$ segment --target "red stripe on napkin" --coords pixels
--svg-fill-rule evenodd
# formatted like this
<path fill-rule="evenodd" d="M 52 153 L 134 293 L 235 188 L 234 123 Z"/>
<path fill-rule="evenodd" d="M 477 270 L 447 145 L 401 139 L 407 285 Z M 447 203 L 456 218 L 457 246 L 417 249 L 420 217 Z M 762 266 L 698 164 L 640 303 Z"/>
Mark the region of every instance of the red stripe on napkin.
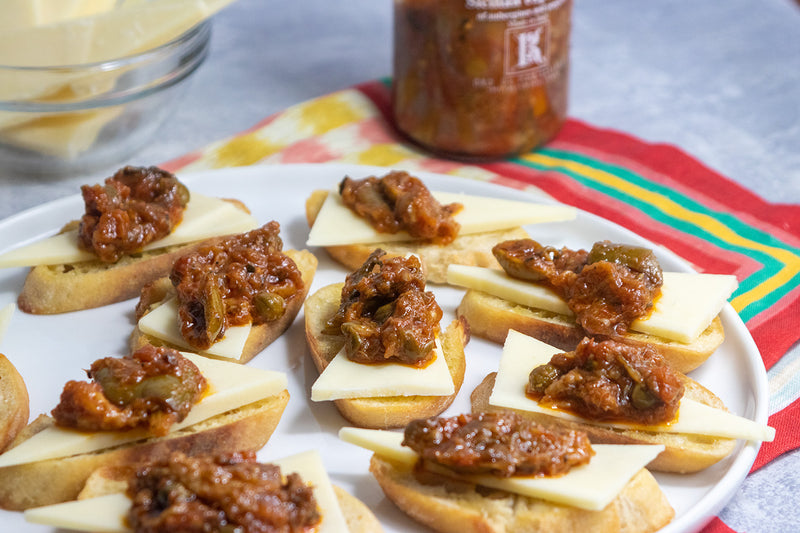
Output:
<path fill-rule="evenodd" d="M 757 218 L 800 237 L 800 209 L 795 205 L 769 203 L 756 194 L 716 172 L 676 147 L 668 144 L 644 143 L 639 139 L 628 134 L 613 130 L 596 128 L 578 120 L 570 119 L 552 143 L 555 147 L 562 142 L 566 143 L 623 155 L 627 158 L 640 162 L 703 195 L 718 200 L 730 209 L 753 214 Z"/>
<path fill-rule="evenodd" d="M 798 426 L 797 422 L 800 417 L 800 400 L 797 400 L 787 407 L 771 416 L 768 425 L 776 429 L 776 438 L 771 442 L 762 443 L 761 447 L 751 470 L 753 472 L 759 469 L 781 455 L 798 447 Z"/>
<path fill-rule="evenodd" d="M 719 517 L 716 517 L 700 531 L 703 533 L 735 533 L 735 531 L 725 524 Z"/>

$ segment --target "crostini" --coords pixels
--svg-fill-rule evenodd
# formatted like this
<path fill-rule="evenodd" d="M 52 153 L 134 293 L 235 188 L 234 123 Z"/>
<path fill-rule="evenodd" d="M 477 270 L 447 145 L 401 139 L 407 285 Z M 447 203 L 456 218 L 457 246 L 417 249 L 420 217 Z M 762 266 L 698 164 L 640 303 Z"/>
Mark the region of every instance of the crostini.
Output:
<path fill-rule="evenodd" d="M 738 285 L 735 276 L 661 271 L 653 252 L 645 248 L 602 242 L 595 243 L 591 251 L 552 248 L 528 239 L 501 242 L 493 247 L 495 255 L 502 255 L 502 249 L 522 250 L 514 260 L 500 259 L 502 264 L 512 263 L 506 270 L 453 265 L 448 268 L 447 283 L 468 289 L 457 309 L 457 315 L 465 318 L 476 336 L 502 344 L 511 328 L 565 350 L 572 350 L 587 335 L 610 337 L 632 345 L 652 345 L 679 371 L 686 373 L 700 366 L 724 341 L 724 330 L 718 314 Z M 631 263 L 642 260 L 642 256 L 652 257 L 661 283 L 648 301 L 648 289 L 639 287 L 640 282 L 649 278 L 641 269 L 651 268 Z M 632 299 L 639 312 L 631 316 L 627 309 Z M 631 268 L 620 257 L 630 253 Z M 542 269 L 551 276 L 552 282 L 541 274 Z"/>
<path fill-rule="evenodd" d="M 302 306 L 313 280 L 317 266 L 317 258 L 307 250 L 282 250 L 278 223 L 273 221 L 256 230 L 222 239 L 214 244 L 204 245 L 176 259 L 169 275 L 143 288 L 137 308 L 137 324 L 130 338 L 131 350 L 147 344 L 165 345 L 242 363 L 249 361 L 282 334 L 291 324 Z"/>
<path fill-rule="evenodd" d="M 342 415 L 352 423 L 362 427 L 381 428 L 402 427 L 413 418 L 441 413 L 452 403 L 463 382 L 465 367 L 464 347 L 470 338 L 465 323 L 459 320 L 440 330 L 441 311 L 431 293 L 422 291 L 425 285 L 420 262 L 415 256 L 387 258 L 381 250 L 376 250 L 359 270 L 349 275 L 346 282 L 325 286 L 310 296 L 305 303 L 305 325 L 306 337 L 313 361 L 320 375 L 312 387 L 312 401 L 333 400 Z M 376 358 L 367 362 L 361 357 L 366 351 Z M 406 328 L 410 324 L 423 330 Z M 421 301 L 426 307 L 417 307 Z"/>
<path fill-rule="evenodd" d="M 175 258 L 200 243 L 216 237 L 243 232 L 257 227 L 257 222 L 242 203 L 234 200 L 226 201 L 191 192 L 174 175 L 156 167 L 125 167 L 99 185 L 81 187 L 86 210 L 81 219 L 67 223 L 57 235 L 7 252 L 0 256 L 0 268 L 32 266 L 18 297 L 19 309 L 36 314 L 54 314 L 103 306 L 137 296 L 144 285 L 167 274 Z"/>
<path fill-rule="evenodd" d="M 242 453 L 189 457 L 181 453 L 170 454 L 168 460 L 151 462 L 132 468 L 100 468 L 91 475 L 78 500 L 27 510 L 24 517 L 29 522 L 76 530 L 125 532 L 150 531 L 157 526 L 165 530 L 175 530 L 190 523 L 199 530 L 216 531 L 223 529 L 254 531 L 278 530 L 282 528 L 293 531 L 309 529 L 334 533 L 378 533 L 383 530 L 371 510 L 359 500 L 341 488 L 331 484 L 318 452 L 311 450 L 265 463 L 256 462 L 254 453 Z M 183 504 L 190 493 L 197 495 L 192 505 Z M 226 483 L 209 483 L 208 479 L 220 479 L 224 477 L 230 480 Z M 162 497 L 166 491 L 177 495 L 173 498 Z M 159 491 L 159 498 L 154 497 L 153 491 Z"/>
<path fill-rule="evenodd" d="M 545 533 L 567 531 L 649 532 L 658 530 L 673 519 L 674 511 L 654 478 L 644 467 L 661 450 L 662 446 L 620 446 L 591 444 L 586 452 L 587 437 L 575 432 L 550 432 L 509 412 L 462 415 L 441 419 L 414 421 L 403 433 L 343 427 L 339 435 L 344 440 L 374 452 L 369 468 L 388 499 L 414 520 L 442 533 L 489 532 L 530 532 Z M 541 468 L 570 463 L 556 475 L 547 475 Z"/>
<path fill-rule="evenodd" d="M 447 264 L 462 264 L 478 266 L 496 266 L 496 262 L 489 249 L 493 244 L 502 240 L 528 237 L 522 225 L 574 219 L 576 211 L 571 207 L 431 191 L 417 178 L 403 171 L 393 171 L 380 178 L 372 176 L 362 180 L 344 179 L 336 191 L 317 190 L 306 200 L 306 218 L 311 229 L 306 246 L 323 246 L 332 258 L 351 270 L 358 268 L 375 248 L 381 248 L 392 256 L 403 256 L 412 253 L 421 258 L 428 282 L 444 283 Z M 367 219 L 381 219 L 392 220 L 376 228 Z"/>
<path fill-rule="evenodd" d="M 585 431 L 593 443 L 626 444 L 660 444 L 666 447 L 647 467 L 653 471 L 690 473 L 702 470 L 720 461 L 733 452 L 737 440 L 771 441 L 776 433 L 773 428 L 729 413 L 720 399 L 712 392 L 687 376 L 668 368 L 655 350 L 606 341 L 597 342 L 587 339 L 573 352 L 565 353 L 536 339 L 512 330 L 508 333 L 497 373 L 489 374 L 471 394 L 472 409 L 478 412 L 512 410 L 545 426 Z M 561 395 L 563 403 L 542 402 L 530 390 L 532 386 L 553 396 Z M 612 400 L 646 417 L 632 419 L 616 414 Z M 664 420 L 647 419 L 648 413 L 663 410 Z M 673 411 L 664 410 L 667 400 L 674 401 Z M 565 388 L 573 390 L 571 398 L 563 394 Z"/>
<path fill-rule="evenodd" d="M 12 442 L 28 422 L 29 414 L 29 398 L 27 388 L 24 380 L 14 365 L 4 355 L 0 353 L 0 454 Z"/>
<path fill-rule="evenodd" d="M 124 466 L 165 457 L 174 450 L 193 455 L 200 453 L 225 453 L 246 450 L 258 450 L 266 443 L 279 421 L 289 398 L 286 374 L 253 368 L 160 347 L 147 347 L 123 358 L 102 358 L 92 365 L 90 382 L 69 381 L 52 416 L 41 415 L 21 431 L 10 448 L 0 455 L 0 508 L 19 510 L 75 499 L 91 473 L 101 466 Z M 176 402 L 186 401 L 186 393 L 183 368 L 198 369 L 205 386 L 192 404 L 177 417 L 169 416 Z M 92 424 L 118 429 L 89 430 Z"/>

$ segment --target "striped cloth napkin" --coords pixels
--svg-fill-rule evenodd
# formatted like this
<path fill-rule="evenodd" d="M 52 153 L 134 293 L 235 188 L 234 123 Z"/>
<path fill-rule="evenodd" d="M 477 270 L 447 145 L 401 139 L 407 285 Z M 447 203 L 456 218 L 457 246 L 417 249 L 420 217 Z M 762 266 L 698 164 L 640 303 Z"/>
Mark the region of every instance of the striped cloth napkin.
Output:
<path fill-rule="evenodd" d="M 670 145 L 649 144 L 623 133 L 598 129 L 577 120 L 569 120 L 557 137 L 544 148 L 501 163 L 469 164 L 437 159 L 404 142 L 390 125 L 390 90 L 386 81 L 374 81 L 288 108 L 232 138 L 225 139 L 163 165 L 170 170 L 183 172 L 259 164 L 314 163 L 332 162 L 382 166 L 457 175 L 523 189 L 534 187 L 562 202 L 603 217 L 679 254 L 699 271 L 736 275 L 740 284 L 731 301 L 756 342 L 767 368 L 770 388 L 769 424 L 778 430 L 775 441 L 762 444 L 752 471 L 759 469 L 783 453 L 800 447 L 800 428 L 792 422 L 800 417 L 800 352 L 790 350 L 800 336 L 800 206 L 769 203 Z M 703 531 L 716 533 L 734 531 L 717 517 Z"/>

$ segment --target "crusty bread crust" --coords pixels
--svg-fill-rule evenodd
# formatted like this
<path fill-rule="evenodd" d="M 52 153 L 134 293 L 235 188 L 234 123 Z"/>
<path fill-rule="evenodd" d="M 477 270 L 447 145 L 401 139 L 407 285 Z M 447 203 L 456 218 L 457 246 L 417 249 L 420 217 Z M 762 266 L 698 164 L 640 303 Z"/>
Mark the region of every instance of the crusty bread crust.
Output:
<path fill-rule="evenodd" d="M 361 501 L 340 487 L 333 484 L 333 489 L 346 522 L 350 533 L 379 533 L 383 531 L 380 523 L 370 509 Z M 77 499 L 92 498 L 110 494 L 127 492 L 128 481 L 134 469 L 130 467 L 121 468 L 117 467 L 101 467 L 93 472 L 87 480 Z"/>
<path fill-rule="evenodd" d="M 374 249 L 380 248 L 387 252 L 388 256 L 405 256 L 411 253 L 418 255 L 422 261 L 427 281 L 434 283 L 445 283 L 447 266 L 451 264 L 485 267 L 499 266 L 491 251 L 492 247 L 498 242 L 506 240 L 526 238 L 529 236 L 525 230 L 519 227 L 510 229 L 457 237 L 453 242 L 445 246 L 430 244 L 391 242 L 366 245 L 358 244 L 324 247 L 333 259 L 351 270 L 355 270 L 363 264 Z M 306 216 L 309 227 L 313 226 L 315 220 L 329 192 L 324 190 L 318 190 L 313 192 L 306 202 Z"/>
<path fill-rule="evenodd" d="M 417 521 L 441 533 L 508 533 L 512 532 L 555 533 L 574 531 L 644 533 L 658 530 L 672 520 L 674 511 L 651 474 L 645 469 L 640 470 L 628 483 L 618 496 L 602 511 L 589 511 L 497 490 L 486 489 L 463 483 L 452 486 L 420 484 L 415 478 L 410 468 L 373 455 L 370 465 L 370 470 L 388 498 L 403 511 Z"/>
<path fill-rule="evenodd" d="M 27 388 L 22 377 L 14 366 L 4 355 L 0 353 L 0 452 L 4 451 L 7 446 L 15 439 L 17 435 L 27 424 L 29 415 L 29 398 Z"/>
<path fill-rule="evenodd" d="M 283 252 L 295 262 L 302 275 L 304 287 L 300 294 L 289 303 L 284 314 L 278 319 L 252 328 L 247 340 L 242 354 L 237 362 L 246 363 L 258 354 L 282 334 L 291 325 L 302 306 L 312 284 L 318 263 L 316 257 L 310 252 L 306 250 L 287 250 Z M 174 290 L 168 278 L 161 278 L 154 282 L 156 290 L 148 292 L 146 297 L 144 291 L 142 298 L 148 301 L 139 301 L 142 307 L 151 309 L 174 294 Z M 129 342 L 131 351 L 135 351 L 147 343 L 157 346 L 168 346 L 173 348 L 182 349 L 163 340 L 143 333 L 136 327 L 132 333 Z"/>
<path fill-rule="evenodd" d="M 513 329 L 565 351 L 572 351 L 586 335 L 571 317 L 515 304 L 481 291 L 470 289 L 464 295 L 456 311 L 457 315 L 465 318 L 469 324 L 471 332 L 475 335 L 501 344 L 505 342 L 508 331 Z M 628 332 L 621 340 L 628 344 L 638 346 L 649 344 L 655 347 L 672 367 L 682 373 L 688 373 L 701 365 L 724 341 L 724 330 L 718 315 L 694 343 L 687 344 L 637 332 Z"/>
<path fill-rule="evenodd" d="M 279 394 L 216 416 L 163 437 L 153 438 L 101 451 L 0 468 L 0 507 L 10 510 L 22 510 L 76 499 L 87 479 L 94 470 L 104 466 L 116 467 L 136 464 L 168 456 L 173 450 L 192 455 L 207 453 L 217 454 L 246 450 L 259 450 L 267 442 L 278 423 L 289 399 L 289 392 L 284 390 Z M 18 445 L 40 431 L 53 424 L 53 419 L 42 414 L 22 432 L 14 444 Z"/>
<path fill-rule="evenodd" d="M 18 298 L 18 307 L 25 312 L 35 314 L 56 314 L 104 306 L 138 296 L 142 287 L 168 274 L 175 260 L 182 255 L 200 246 L 221 238 L 215 237 L 203 241 L 132 254 L 123 257 L 113 264 L 95 260 L 71 264 L 35 266 L 31 268 Z M 234 199 L 224 199 L 246 213 L 251 211 L 241 202 Z M 79 221 L 71 221 L 65 225 L 62 231 L 77 227 Z"/>
<path fill-rule="evenodd" d="M 464 349 L 469 339 L 469 332 L 464 321 L 454 320 L 440 336 L 443 350 L 455 387 L 455 393 L 450 396 L 396 396 L 377 398 L 360 398 L 335 400 L 334 403 L 344 418 L 359 427 L 382 429 L 403 427 L 414 419 L 438 415 L 451 405 L 463 382 L 466 367 Z M 343 283 L 337 283 L 322 288 L 310 296 L 305 303 L 305 328 L 307 342 L 316 368 L 321 373 L 328 364 L 342 348 L 344 339 L 340 336 L 323 334 L 325 323 L 335 313 L 339 306 Z"/>
<path fill-rule="evenodd" d="M 192 250 L 197 244 L 192 245 L 176 246 L 121 258 L 118 262 L 110 264 L 99 261 L 90 261 L 65 265 L 40 265 L 31 268 L 22 289 L 17 302 L 20 309 L 28 313 L 37 314 L 56 314 L 104 306 L 137 296 L 142 287 L 167 274 L 173 263 L 179 256 Z"/>
<path fill-rule="evenodd" d="M 710 437 L 695 435 L 614 429 L 569 421 L 543 414 L 517 410 L 513 410 L 524 417 L 536 421 L 548 427 L 582 430 L 587 433 L 591 442 L 597 444 L 664 444 L 665 450 L 646 466 L 649 470 L 684 474 L 700 471 L 718 462 L 732 453 L 736 443 L 735 439 Z M 470 397 L 473 411 L 498 411 L 506 409 L 489 405 L 489 399 L 495 384 L 496 373 L 491 373 L 475 388 Z M 685 397 L 716 408 L 726 409 L 721 400 L 709 390 L 690 378 L 683 376 L 685 391 Z"/>
<path fill-rule="evenodd" d="M 347 524 L 349 533 L 379 533 L 383 531 L 381 524 L 367 505 L 357 498 L 338 486 L 334 485 L 333 488 L 341 510 Z"/>

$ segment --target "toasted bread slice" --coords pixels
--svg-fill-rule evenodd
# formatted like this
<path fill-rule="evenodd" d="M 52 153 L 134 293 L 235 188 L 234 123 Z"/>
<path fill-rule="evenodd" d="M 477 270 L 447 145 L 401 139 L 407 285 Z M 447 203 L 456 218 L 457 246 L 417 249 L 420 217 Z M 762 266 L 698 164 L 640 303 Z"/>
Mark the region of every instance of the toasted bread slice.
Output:
<path fill-rule="evenodd" d="M 73 264 L 51 265 L 41 265 L 32 267 L 27 276 L 17 302 L 20 309 L 28 313 L 37 314 L 56 314 L 104 306 L 137 296 L 143 286 L 167 274 L 177 258 L 195 248 L 198 244 L 175 246 L 124 257 L 115 263 L 110 264 L 99 261 L 90 261 Z"/>
<path fill-rule="evenodd" d="M 215 238 L 127 255 L 114 263 L 106 263 L 99 260 L 86 261 L 74 264 L 42 265 L 31 267 L 17 301 L 19 308 L 25 312 L 35 314 L 56 314 L 99 307 L 136 297 L 144 286 L 168 274 L 175 260 L 182 255 L 220 238 Z M 250 213 L 249 209 L 239 200 L 225 199 L 245 213 Z M 61 232 L 78 227 L 78 221 L 72 221 L 63 227 Z"/>
<path fill-rule="evenodd" d="M 389 256 L 405 256 L 412 253 L 421 257 L 427 281 L 434 283 L 445 283 L 447 266 L 453 264 L 487 267 L 499 266 L 491 251 L 492 246 L 504 240 L 526 238 L 529 234 L 523 229 L 519 227 L 506 230 L 459 236 L 451 243 L 447 245 L 426 244 L 410 242 L 393 242 L 370 244 L 358 244 L 324 247 L 333 259 L 353 271 L 362 265 L 373 250 L 379 248 L 385 250 Z M 309 227 L 313 226 L 317 216 L 329 192 L 324 190 L 316 190 L 306 201 L 306 216 Z"/>
<path fill-rule="evenodd" d="M 540 340 L 557 348 L 567 351 L 572 351 L 585 336 L 584 332 L 571 317 L 543 310 L 522 306 L 481 291 L 470 289 L 465 294 L 456 311 L 457 315 L 466 319 L 469 324 L 472 334 L 502 344 L 505 340 L 509 330 L 515 330 Z M 628 344 L 638 346 L 650 344 L 659 352 L 672 367 L 682 373 L 687 373 L 701 365 L 724 341 L 724 331 L 718 315 L 694 343 L 688 344 L 650 335 L 629 331 L 621 340 Z"/>
<path fill-rule="evenodd" d="M 346 521 L 350 533 L 379 533 L 383 530 L 379 522 L 371 510 L 360 500 L 352 495 L 342 488 L 334 485 L 333 489 L 340 508 Z M 101 467 L 90 475 L 77 499 L 87 499 L 110 494 L 126 492 L 129 478 L 133 469 L 129 467 L 125 468 L 113 467 Z"/>
<path fill-rule="evenodd" d="M 466 366 L 465 362 L 464 347 L 469 338 L 468 328 L 463 321 L 455 320 L 444 331 L 440 337 L 444 354 L 455 388 L 454 394 L 450 396 L 398 396 L 333 400 L 343 417 L 359 427 L 378 429 L 403 427 L 413 419 L 438 415 L 451 405 L 463 382 Z M 320 373 L 343 347 L 343 337 L 323 333 L 326 321 L 335 314 L 340 302 L 343 283 L 325 286 L 310 296 L 305 303 L 305 323 L 306 337 L 315 366 Z"/>
<path fill-rule="evenodd" d="M 14 366 L 4 355 L 0 353 L 0 452 L 4 451 L 7 446 L 15 439 L 17 435 L 27 424 L 29 415 L 29 398 L 27 388 L 22 377 Z"/>
<path fill-rule="evenodd" d="M 339 486 L 334 485 L 333 488 L 335 493 L 341 510 L 345 518 L 350 533 L 381 533 L 383 529 L 380 523 L 368 506 Z"/>
<path fill-rule="evenodd" d="M 411 468 L 373 455 L 370 465 L 370 470 L 389 499 L 400 509 L 417 521 L 440 533 L 504 533 L 509 532 L 558 533 L 566 531 L 617 532 L 635 533 L 656 531 L 672 520 L 674 511 L 651 474 L 645 468 L 639 471 L 612 502 L 600 511 L 589 511 L 497 490 L 480 488 L 464 483 L 445 485 L 422 484 L 417 481 Z"/>
<path fill-rule="evenodd" d="M 285 390 L 279 394 L 229 411 L 162 437 L 155 437 L 95 452 L 45 460 L 0 468 L 0 507 L 11 510 L 22 510 L 76 499 L 90 474 L 97 469 L 104 466 L 116 467 L 136 464 L 163 457 L 174 451 L 179 451 L 191 455 L 205 453 L 215 454 L 247 450 L 259 450 L 267 442 L 278 423 L 289 399 L 289 392 Z M 23 430 L 13 444 L 17 445 L 53 424 L 53 419 L 42 414 Z"/>
<path fill-rule="evenodd" d="M 646 467 L 655 471 L 679 473 L 690 473 L 702 470 L 718 462 L 732 453 L 736 443 L 735 439 L 682 434 L 615 429 L 570 421 L 540 413 L 536 413 L 520 410 L 513 410 L 518 414 L 547 426 L 565 429 L 577 429 L 587 433 L 591 442 L 595 444 L 663 444 L 666 449 Z M 471 395 L 472 411 L 508 410 L 508 409 L 491 406 L 489 401 L 495 382 L 496 373 L 490 373 L 474 390 Z M 684 397 L 720 409 L 725 409 L 723 402 L 709 390 L 690 378 L 683 376 L 682 380 L 685 387 Z"/>
<path fill-rule="evenodd" d="M 313 280 L 318 263 L 316 257 L 310 252 L 306 250 L 286 250 L 283 252 L 294 261 L 301 273 L 304 284 L 303 291 L 294 298 L 287 307 L 285 313 L 279 319 L 253 327 L 238 362 L 245 363 L 249 361 L 275 340 L 291 325 L 302 306 Z M 142 292 L 141 300 L 137 309 L 142 311 L 142 315 L 146 314 L 165 300 L 174 295 L 174 289 L 168 278 L 164 277 L 159 279 Z M 146 344 L 151 344 L 157 346 L 167 346 L 180 349 L 166 341 L 143 333 L 136 326 L 129 341 L 131 352 Z"/>

